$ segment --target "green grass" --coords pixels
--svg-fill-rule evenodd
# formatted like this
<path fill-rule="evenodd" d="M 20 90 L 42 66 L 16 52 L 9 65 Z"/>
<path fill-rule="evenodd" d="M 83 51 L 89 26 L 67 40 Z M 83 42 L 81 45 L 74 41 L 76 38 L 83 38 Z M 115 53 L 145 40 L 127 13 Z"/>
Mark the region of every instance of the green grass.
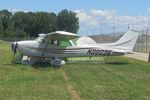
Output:
<path fill-rule="evenodd" d="M 80 97 L 84 100 L 150 100 L 150 64 L 137 60 L 131 59 L 124 57 L 109 57 L 108 59 L 111 63 L 99 62 L 67 62 L 67 64 L 63 65 L 62 68 L 68 77 L 68 78 L 74 89 Z M 47 64 L 41 65 L 32 65 L 34 66 L 29 65 L 11 64 L 10 61 L 12 60 L 13 56 L 11 49 L 8 42 L 0 43 L 0 100 L 71 100 L 71 95 L 68 91 L 66 81 L 65 81 L 59 68 L 51 67 Z"/>
<path fill-rule="evenodd" d="M 15 64 L 11 64 L 10 61 L 12 60 L 13 56 L 12 52 L 11 51 L 10 44 L 6 42 L 0 44 L 0 100 L 70 100 L 71 98 L 71 96 L 66 88 L 67 88 L 66 83 L 60 71 L 59 72 L 59 68 L 52 68 L 48 66 L 50 65 L 37 65 L 31 66 L 27 65 Z"/>
<path fill-rule="evenodd" d="M 135 60 L 132 60 L 127 58 L 113 57 L 109 58 L 111 59 L 112 63 L 101 63 L 97 62 L 79 63 L 72 63 L 67 65 L 70 67 L 63 67 L 63 68 L 69 77 L 69 79 L 71 82 L 73 86 L 79 94 L 80 96 L 86 100 L 149 100 L 150 98 L 150 68 L 150 64 Z M 81 65 L 83 66 L 78 66 Z"/>

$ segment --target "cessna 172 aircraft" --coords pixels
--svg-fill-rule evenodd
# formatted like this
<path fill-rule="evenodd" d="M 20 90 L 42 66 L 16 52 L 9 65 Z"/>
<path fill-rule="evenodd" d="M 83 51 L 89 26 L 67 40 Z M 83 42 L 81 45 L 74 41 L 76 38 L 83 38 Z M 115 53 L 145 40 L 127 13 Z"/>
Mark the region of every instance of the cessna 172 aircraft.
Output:
<path fill-rule="evenodd" d="M 138 33 L 142 32 L 140 31 L 142 30 L 132 29 L 131 29 L 126 33 L 117 41 L 113 43 L 99 44 L 97 43 L 92 39 L 88 37 L 80 37 L 75 44 L 72 40 L 78 36 L 76 34 L 68 32 L 60 31 L 58 31 L 46 34 L 39 34 L 39 36 L 38 38 L 34 40 L 20 41 L 16 42 L 12 42 L 12 50 L 14 53 L 15 55 L 17 49 L 20 53 L 22 55 L 30 57 L 30 61 L 34 62 L 39 62 L 43 61 L 44 58 L 49 59 L 50 63 L 55 66 L 58 66 L 66 63 L 62 60 L 59 58 L 64 57 L 83 57 L 102 56 L 117 56 L 124 55 L 130 53 L 132 53 L 134 46 L 138 37 Z"/>

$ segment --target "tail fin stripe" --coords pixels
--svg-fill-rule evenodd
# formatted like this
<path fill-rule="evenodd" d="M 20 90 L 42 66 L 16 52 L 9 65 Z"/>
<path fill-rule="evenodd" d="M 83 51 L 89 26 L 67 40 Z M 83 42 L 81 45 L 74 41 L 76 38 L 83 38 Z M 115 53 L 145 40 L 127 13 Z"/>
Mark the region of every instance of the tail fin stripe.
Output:
<path fill-rule="evenodd" d="M 111 46 L 118 46 L 126 44 L 133 41 L 136 37 L 135 37 L 131 39 L 122 43 L 113 45 Z"/>

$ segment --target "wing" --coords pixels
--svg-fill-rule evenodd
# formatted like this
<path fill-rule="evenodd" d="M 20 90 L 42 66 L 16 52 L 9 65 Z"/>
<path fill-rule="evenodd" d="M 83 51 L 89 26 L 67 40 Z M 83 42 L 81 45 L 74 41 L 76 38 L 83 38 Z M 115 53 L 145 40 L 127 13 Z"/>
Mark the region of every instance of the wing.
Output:
<path fill-rule="evenodd" d="M 62 40 L 67 41 L 75 38 L 76 36 L 77 38 L 77 35 L 73 33 L 61 31 L 57 31 L 55 32 L 54 32 L 46 34 L 45 39 L 48 40 Z"/>

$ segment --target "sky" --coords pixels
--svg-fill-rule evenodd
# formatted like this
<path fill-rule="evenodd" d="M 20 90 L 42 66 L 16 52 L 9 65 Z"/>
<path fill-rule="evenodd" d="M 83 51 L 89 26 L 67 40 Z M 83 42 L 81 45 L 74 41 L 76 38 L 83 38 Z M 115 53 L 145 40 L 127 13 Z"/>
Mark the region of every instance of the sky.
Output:
<path fill-rule="evenodd" d="M 103 34 L 107 33 L 118 32 L 123 32 L 127 31 L 128 27 L 128 25 L 133 26 L 139 26 L 145 28 L 149 27 L 150 23 L 150 0 L 1 0 L 0 6 L 0 10 L 4 9 L 8 9 L 10 11 L 14 13 L 18 11 L 22 11 L 27 12 L 31 11 L 34 12 L 38 11 L 55 12 L 57 15 L 61 10 L 66 9 L 67 9 L 76 13 L 77 13 L 77 17 L 79 18 L 79 23 L 80 27 L 78 33 L 81 35 L 99 34 L 103 33 Z"/>

